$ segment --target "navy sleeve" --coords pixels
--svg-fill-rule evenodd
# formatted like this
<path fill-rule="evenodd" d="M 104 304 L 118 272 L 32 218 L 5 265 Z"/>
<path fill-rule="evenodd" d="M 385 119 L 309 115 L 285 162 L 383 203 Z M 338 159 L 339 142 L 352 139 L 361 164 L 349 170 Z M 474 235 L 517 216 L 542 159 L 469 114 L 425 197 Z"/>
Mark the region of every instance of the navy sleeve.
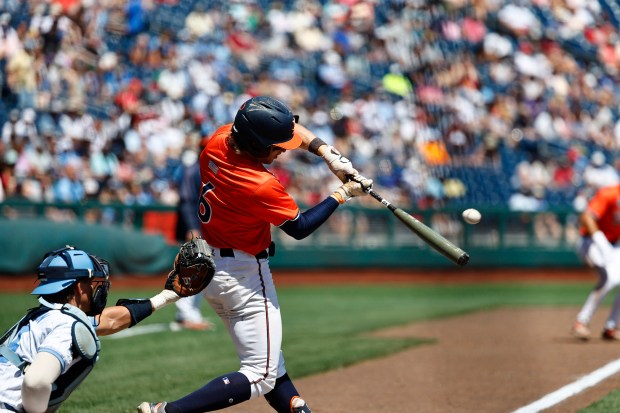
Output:
<path fill-rule="evenodd" d="M 340 205 L 333 197 L 329 196 L 326 199 L 310 209 L 304 212 L 299 214 L 297 218 L 286 222 L 279 227 L 288 235 L 298 240 L 305 238 L 322 225 L 336 209 Z"/>

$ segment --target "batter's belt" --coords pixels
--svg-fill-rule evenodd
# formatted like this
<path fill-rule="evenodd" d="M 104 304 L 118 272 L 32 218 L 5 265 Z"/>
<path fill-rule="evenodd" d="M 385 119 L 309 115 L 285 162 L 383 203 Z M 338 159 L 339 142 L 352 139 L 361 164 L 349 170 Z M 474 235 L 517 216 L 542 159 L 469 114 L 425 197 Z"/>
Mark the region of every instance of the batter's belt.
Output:
<path fill-rule="evenodd" d="M 266 249 L 261 251 L 255 255 L 255 258 L 260 259 L 266 259 L 271 256 L 275 256 L 275 243 L 271 242 L 270 246 Z M 219 251 L 220 257 L 225 257 L 234 258 L 235 256 L 234 249 L 230 248 L 220 248 Z"/>
<path fill-rule="evenodd" d="M 0 411 L 4 410 L 12 412 L 16 412 L 19 413 L 19 411 L 17 409 L 10 405 L 4 403 L 0 403 Z"/>

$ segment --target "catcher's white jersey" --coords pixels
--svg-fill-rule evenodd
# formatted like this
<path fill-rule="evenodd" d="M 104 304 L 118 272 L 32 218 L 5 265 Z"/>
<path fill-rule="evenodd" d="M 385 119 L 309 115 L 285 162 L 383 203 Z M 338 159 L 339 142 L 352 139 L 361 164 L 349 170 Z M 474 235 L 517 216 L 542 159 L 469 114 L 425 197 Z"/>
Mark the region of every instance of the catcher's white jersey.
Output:
<path fill-rule="evenodd" d="M 12 343 L 7 343 L 10 349 L 17 353 L 24 361 L 31 363 L 38 352 L 48 352 L 55 356 L 61 364 L 61 373 L 65 373 L 79 358 L 74 358 L 72 354 L 72 325 L 76 322 L 75 318 L 63 313 L 59 310 L 50 310 L 36 319 L 31 321 L 19 331 Z M 18 368 L 4 357 L 0 357 L 0 400 L 0 412 L 8 412 L 12 411 L 23 412 L 21 393 L 23 375 Z"/>

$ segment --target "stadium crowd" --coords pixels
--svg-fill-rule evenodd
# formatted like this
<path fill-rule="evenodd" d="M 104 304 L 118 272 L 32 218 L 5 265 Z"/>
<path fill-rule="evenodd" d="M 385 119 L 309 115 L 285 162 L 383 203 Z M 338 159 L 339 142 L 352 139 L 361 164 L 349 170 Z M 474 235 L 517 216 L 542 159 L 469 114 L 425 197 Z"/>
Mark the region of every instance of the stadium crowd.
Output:
<path fill-rule="evenodd" d="M 71 203 L 94 200 L 132 205 L 176 204 L 183 167 L 195 162 L 200 141 L 214 131 L 214 125 L 230 122 L 241 102 L 254 95 L 272 95 L 290 104 L 307 128 L 338 148 L 395 203 L 420 209 L 451 204 L 502 205 L 516 209 L 543 209 L 548 206 L 572 204 L 591 185 L 584 177 L 584 170 L 612 165 L 620 142 L 620 45 L 619 36 L 620 3 L 614 0 L 446 0 L 442 2 L 415 0 L 252 0 L 222 1 L 174 0 L 31 0 L 0 0 L 0 166 L 0 201 L 9 198 Z M 301 203 L 314 204 L 337 185 L 315 159 L 297 151 L 280 158 L 271 168 Z"/>

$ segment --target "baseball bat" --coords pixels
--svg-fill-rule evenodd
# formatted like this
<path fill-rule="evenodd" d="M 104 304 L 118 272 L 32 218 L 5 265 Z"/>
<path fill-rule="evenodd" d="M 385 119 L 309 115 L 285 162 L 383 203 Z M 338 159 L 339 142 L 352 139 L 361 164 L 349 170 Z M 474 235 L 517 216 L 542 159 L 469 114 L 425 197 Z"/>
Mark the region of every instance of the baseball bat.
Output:
<path fill-rule="evenodd" d="M 371 189 L 366 191 L 375 199 L 385 206 L 403 223 L 423 240 L 437 251 L 445 256 L 458 265 L 463 266 L 467 264 L 469 260 L 469 254 L 454 244 L 432 229 L 403 210 L 395 206 Z"/>

